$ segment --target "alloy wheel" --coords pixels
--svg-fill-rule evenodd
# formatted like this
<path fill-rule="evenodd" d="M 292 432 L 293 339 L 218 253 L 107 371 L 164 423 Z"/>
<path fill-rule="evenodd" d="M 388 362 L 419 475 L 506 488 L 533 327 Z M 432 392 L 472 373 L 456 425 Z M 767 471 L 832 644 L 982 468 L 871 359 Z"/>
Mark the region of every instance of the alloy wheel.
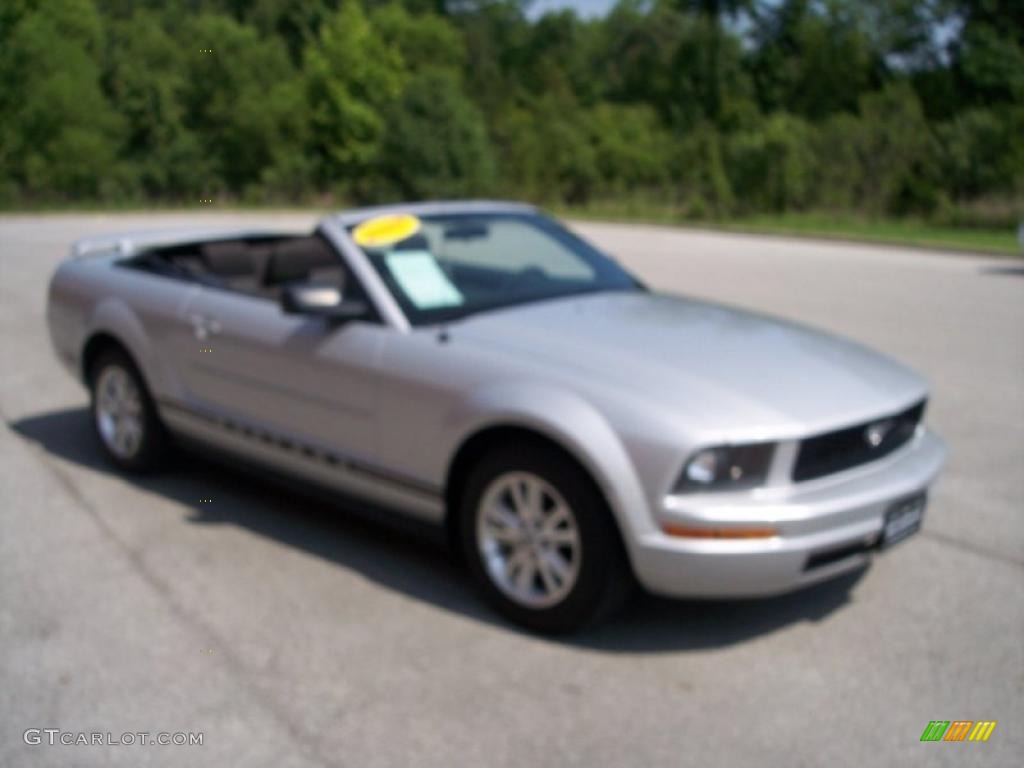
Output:
<path fill-rule="evenodd" d="M 534 609 L 557 605 L 573 590 L 579 575 L 582 556 L 581 536 L 575 514 L 559 492 L 543 478 L 528 472 L 508 472 L 495 478 L 484 491 L 477 509 L 477 545 L 488 576 L 500 591 L 520 605 Z"/>
<path fill-rule="evenodd" d="M 142 444 L 144 427 L 144 416 L 141 392 L 130 374 L 123 368 L 117 365 L 107 365 L 101 372 L 96 384 L 96 399 L 95 418 L 99 433 L 106 447 L 119 459 L 130 459 L 137 454 Z"/>

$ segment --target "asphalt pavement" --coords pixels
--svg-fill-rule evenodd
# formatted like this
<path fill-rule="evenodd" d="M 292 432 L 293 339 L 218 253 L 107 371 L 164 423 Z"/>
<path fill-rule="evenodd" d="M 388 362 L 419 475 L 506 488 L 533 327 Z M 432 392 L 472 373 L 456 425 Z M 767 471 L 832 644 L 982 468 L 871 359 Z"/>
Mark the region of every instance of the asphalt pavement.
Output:
<path fill-rule="evenodd" d="M 912 365 L 934 385 L 927 420 L 949 443 L 951 458 L 930 500 L 923 531 L 881 557 L 865 572 L 779 599 L 735 602 L 678 602 L 642 597 L 608 624 L 567 640 L 530 636 L 491 615 L 444 551 L 428 540 L 374 524 L 345 509 L 191 456 L 181 456 L 159 474 L 139 479 L 114 472 L 102 459 L 89 431 L 86 392 L 58 366 L 43 323 L 47 280 L 73 239 L 89 234 L 159 226 L 311 226 L 314 217 L 288 214 L 166 214 L 0 216 L 0 670 L 0 766 L 578 766 L 709 766 L 1020 765 L 1024 750 L 1024 261 L 836 243 L 627 225 L 580 223 L 575 227 L 658 289 L 774 313 L 852 337 Z M 203 733 L 203 745 L 71 745 L 25 744 L 27 728 L 72 733 Z M 920 743 L 930 720 L 994 720 L 998 723 L 987 743 Z"/>

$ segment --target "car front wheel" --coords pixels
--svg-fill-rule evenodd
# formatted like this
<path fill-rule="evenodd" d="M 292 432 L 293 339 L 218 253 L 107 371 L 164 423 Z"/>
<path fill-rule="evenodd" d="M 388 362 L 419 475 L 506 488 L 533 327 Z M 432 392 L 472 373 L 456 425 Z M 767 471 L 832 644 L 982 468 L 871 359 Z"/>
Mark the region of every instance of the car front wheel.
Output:
<path fill-rule="evenodd" d="M 90 372 L 92 421 L 96 435 L 107 456 L 117 465 L 129 470 L 145 470 L 153 468 L 166 449 L 167 437 L 144 383 L 136 367 L 128 355 L 118 349 L 110 349 L 100 355 Z"/>
<path fill-rule="evenodd" d="M 534 630 L 553 633 L 573 631 L 616 608 L 629 592 L 630 578 L 616 528 L 606 504 L 587 474 L 564 454 L 541 443 L 509 445 L 484 458 L 470 475 L 463 499 L 461 535 L 464 553 L 477 582 L 490 602 L 507 617 Z"/>

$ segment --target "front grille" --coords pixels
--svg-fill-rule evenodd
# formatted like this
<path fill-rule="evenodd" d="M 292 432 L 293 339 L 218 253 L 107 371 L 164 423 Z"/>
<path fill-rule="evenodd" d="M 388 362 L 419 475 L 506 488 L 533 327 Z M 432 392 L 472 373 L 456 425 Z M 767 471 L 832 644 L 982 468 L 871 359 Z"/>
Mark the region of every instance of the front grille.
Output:
<path fill-rule="evenodd" d="M 805 439 L 801 442 L 793 471 L 793 480 L 798 482 L 825 476 L 878 459 L 896 450 L 911 438 L 923 415 L 925 404 L 923 400 L 913 406 L 895 415 L 879 418 L 850 427 Z"/>

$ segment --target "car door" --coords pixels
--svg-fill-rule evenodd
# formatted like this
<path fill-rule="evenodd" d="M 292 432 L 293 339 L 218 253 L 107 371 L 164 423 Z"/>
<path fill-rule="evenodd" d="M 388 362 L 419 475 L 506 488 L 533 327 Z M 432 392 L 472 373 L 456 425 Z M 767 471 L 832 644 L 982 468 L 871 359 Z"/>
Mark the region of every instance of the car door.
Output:
<path fill-rule="evenodd" d="M 261 431 L 269 437 L 332 450 L 340 456 L 374 458 L 375 366 L 384 329 L 377 323 L 358 321 L 336 326 L 320 318 L 284 314 L 275 302 L 206 287 L 191 298 L 185 312 L 194 342 L 187 356 L 183 379 L 191 400 L 211 416 L 232 420 L 239 428 Z"/>
<path fill-rule="evenodd" d="M 315 316 L 284 314 L 272 290 L 248 291 L 204 285 L 190 298 L 182 316 L 192 340 L 179 364 L 189 406 L 228 432 L 249 438 L 253 453 L 265 453 L 268 447 L 291 451 L 298 460 L 305 458 L 312 462 L 330 459 L 342 467 L 351 462 L 375 462 L 376 365 L 382 340 L 388 329 L 373 319 L 339 323 Z M 290 259 L 284 263 L 293 266 L 300 262 Z"/>
<path fill-rule="evenodd" d="M 284 314 L 275 302 L 204 287 L 189 303 L 185 313 L 194 339 L 183 377 L 191 400 L 211 417 L 223 420 L 228 426 L 261 441 L 289 448 L 307 455 L 315 452 L 339 460 L 374 460 L 376 456 L 375 429 L 375 370 L 384 328 L 377 323 L 358 321 L 336 326 L 320 318 Z"/>

